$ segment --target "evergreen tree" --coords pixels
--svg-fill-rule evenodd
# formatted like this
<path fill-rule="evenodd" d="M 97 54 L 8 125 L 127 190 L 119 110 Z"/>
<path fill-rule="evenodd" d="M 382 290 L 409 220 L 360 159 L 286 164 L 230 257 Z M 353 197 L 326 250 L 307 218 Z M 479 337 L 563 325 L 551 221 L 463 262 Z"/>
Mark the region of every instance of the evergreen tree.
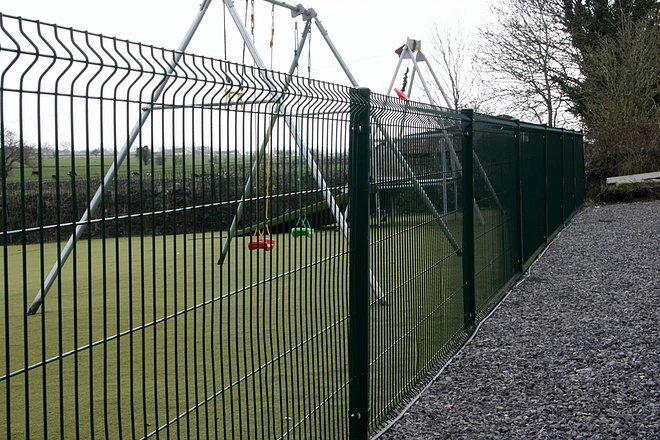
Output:
<path fill-rule="evenodd" d="M 572 100 L 574 113 L 583 118 L 589 113 L 588 102 L 584 93 L 585 83 L 591 81 L 590 63 L 584 61 L 589 54 L 594 52 L 602 42 L 617 37 L 623 28 L 629 25 L 637 25 L 648 26 L 650 32 L 660 32 L 660 2 L 653 0 L 563 0 L 563 24 L 571 39 L 572 45 L 576 49 L 578 58 L 576 61 L 581 73 L 581 78 L 563 77 L 559 82 L 564 90 Z"/>

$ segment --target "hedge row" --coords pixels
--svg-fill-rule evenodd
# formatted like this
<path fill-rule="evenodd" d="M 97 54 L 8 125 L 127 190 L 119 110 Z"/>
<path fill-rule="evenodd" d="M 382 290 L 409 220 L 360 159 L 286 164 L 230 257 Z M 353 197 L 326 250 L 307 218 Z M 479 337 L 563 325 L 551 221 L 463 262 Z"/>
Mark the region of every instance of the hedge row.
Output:
<path fill-rule="evenodd" d="M 102 188 L 98 206 L 86 224 L 85 237 L 90 238 L 200 232 L 228 229 L 234 217 L 248 176 L 225 173 L 221 175 L 210 175 L 157 179 L 150 176 L 116 179 Z M 101 179 L 82 180 L 77 178 L 66 181 L 54 181 L 7 183 L 5 195 L 0 206 L 0 218 L 5 232 L 3 243 L 10 244 L 43 242 L 69 238 L 73 227 L 90 205 L 90 201 L 102 183 Z M 300 177 L 282 169 L 272 175 L 267 189 L 264 177 L 257 182 L 259 187 L 245 204 L 243 220 L 238 226 L 242 228 L 264 220 L 267 195 L 270 219 L 323 199 L 317 185 L 308 173 Z M 337 167 L 337 172 L 324 175 L 327 184 L 336 192 L 341 192 L 346 184 L 347 174 Z"/>

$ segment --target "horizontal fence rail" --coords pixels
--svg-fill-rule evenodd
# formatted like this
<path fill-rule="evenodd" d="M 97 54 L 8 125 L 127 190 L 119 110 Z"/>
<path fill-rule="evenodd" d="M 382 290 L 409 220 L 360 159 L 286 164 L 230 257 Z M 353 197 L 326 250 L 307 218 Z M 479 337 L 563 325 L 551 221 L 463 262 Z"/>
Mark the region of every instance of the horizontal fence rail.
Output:
<path fill-rule="evenodd" d="M 4 438 L 270 438 L 365 439 L 384 430 L 434 377 L 538 255 L 584 203 L 584 165 L 581 133 L 441 108 L 305 78 L 131 42 L 0 14 L 0 222 L 0 283 L 0 435 Z"/>

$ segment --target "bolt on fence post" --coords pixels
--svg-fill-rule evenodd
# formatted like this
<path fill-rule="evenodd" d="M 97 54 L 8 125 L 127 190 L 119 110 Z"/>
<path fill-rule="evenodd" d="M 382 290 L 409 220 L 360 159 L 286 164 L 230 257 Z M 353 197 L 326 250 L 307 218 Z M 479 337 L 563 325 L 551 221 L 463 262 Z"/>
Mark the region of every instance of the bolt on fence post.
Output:
<path fill-rule="evenodd" d="M 370 284 L 369 273 L 369 189 L 370 155 L 370 90 L 366 88 L 350 89 L 350 126 L 351 130 L 349 145 L 349 198 L 350 214 L 348 221 L 350 229 L 349 250 L 349 358 L 349 436 L 351 440 L 367 440 L 370 419 L 369 408 L 369 342 L 370 336 L 369 323 Z"/>
<path fill-rule="evenodd" d="M 462 147 L 463 171 L 462 176 L 463 198 L 463 280 L 464 324 L 466 328 L 475 326 L 476 312 L 475 263 L 474 224 L 473 204 L 474 196 L 474 170 L 473 163 L 474 141 L 474 110 L 465 108 L 462 112 L 462 128 L 463 138 Z"/>

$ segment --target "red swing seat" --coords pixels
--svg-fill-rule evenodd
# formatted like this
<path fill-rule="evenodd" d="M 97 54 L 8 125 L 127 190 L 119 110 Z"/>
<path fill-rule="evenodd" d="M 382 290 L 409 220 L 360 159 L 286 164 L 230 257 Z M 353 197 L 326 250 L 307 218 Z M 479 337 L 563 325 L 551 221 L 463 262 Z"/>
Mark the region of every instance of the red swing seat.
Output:
<path fill-rule="evenodd" d="M 270 251 L 275 245 L 275 240 L 270 238 L 259 237 L 250 241 L 247 246 L 252 251 L 260 249 L 267 251 Z"/>
<path fill-rule="evenodd" d="M 394 92 L 396 93 L 398 97 L 402 99 L 407 100 L 409 99 L 405 93 L 401 90 L 397 88 L 394 88 Z"/>

